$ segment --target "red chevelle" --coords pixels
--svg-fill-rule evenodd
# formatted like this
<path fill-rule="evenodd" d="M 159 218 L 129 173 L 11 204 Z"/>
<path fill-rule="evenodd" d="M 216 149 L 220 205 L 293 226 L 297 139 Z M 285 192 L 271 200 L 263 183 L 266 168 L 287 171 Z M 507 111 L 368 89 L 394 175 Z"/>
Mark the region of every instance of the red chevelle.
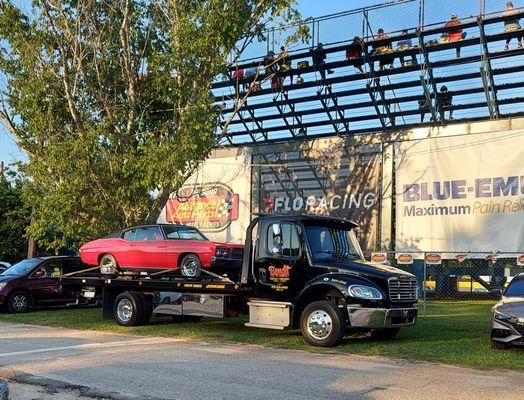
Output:
<path fill-rule="evenodd" d="M 123 271 L 145 271 L 169 269 L 179 269 L 182 276 L 195 277 L 200 275 L 202 268 L 210 268 L 217 259 L 242 259 L 243 245 L 222 244 L 210 242 L 198 229 L 189 226 L 164 224 L 133 227 L 106 237 L 86 243 L 80 249 L 80 254 L 83 262 L 90 265 L 98 265 L 103 274 L 114 274 Z"/>

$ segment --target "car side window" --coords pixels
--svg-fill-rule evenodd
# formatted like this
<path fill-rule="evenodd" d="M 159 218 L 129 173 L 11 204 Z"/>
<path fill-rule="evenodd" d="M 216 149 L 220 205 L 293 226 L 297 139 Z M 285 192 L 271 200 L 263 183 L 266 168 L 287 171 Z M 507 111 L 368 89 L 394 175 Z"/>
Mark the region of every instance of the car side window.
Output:
<path fill-rule="evenodd" d="M 280 238 L 276 237 L 273 225 L 279 225 L 275 224 L 269 225 L 267 233 L 267 248 L 270 254 L 276 255 L 276 247 L 281 246 L 282 256 L 287 257 L 298 257 L 300 254 L 300 243 L 297 228 L 295 224 L 283 223 L 280 226 Z"/>
<path fill-rule="evenodd" d="M 134 241 L 135 239 L 135 237 L 136 229 L 131 229 L 126 231 L 125 231 L 123 235 L 123 239 L 127 241 Z"/>
<path fill-rule="evenodd" d="M 40 278 L 53 278 L 60 277 L 63 273 L 63 265 L 62 260 L 53 260 L 46 262 L 42 267 L 38 268 L 36 276 Z"/>
<path fill-rule="evenodd" d="M 158 226 L 151 226 L 149 227 L 142 227 L 138 228 L 135 236 L 135 240 L 136 242 L 147 241 L 158 241 L 163 240 L 163 237 Z"/>

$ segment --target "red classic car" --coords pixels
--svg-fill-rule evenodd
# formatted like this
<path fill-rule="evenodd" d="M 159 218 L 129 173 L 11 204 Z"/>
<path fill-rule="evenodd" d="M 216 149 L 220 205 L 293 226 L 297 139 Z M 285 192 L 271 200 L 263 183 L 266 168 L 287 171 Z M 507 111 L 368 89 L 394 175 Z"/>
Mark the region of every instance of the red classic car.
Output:
<path fill-rule="evenodd" d="M 141 272 L 154 270 L 175 269 L 179 270 L 181 275 L 189 277 L 195 277 L 200 275 L 202 268 L 211 268 L 215 262 L 222 261 L 226 259 L 241 260 L 243 251 L 243 245 L 222 244 L 209 241 L 198 229 L 189 226 L 166 224 L 159 224 L 133 227 L 113 234 L 107 237 L 86 243 L 80 249 L 80 254 L 83 262 L 90 265 L 98 265 L 102 274 L 117 274 L 123 271 L 137 271 Z"/>

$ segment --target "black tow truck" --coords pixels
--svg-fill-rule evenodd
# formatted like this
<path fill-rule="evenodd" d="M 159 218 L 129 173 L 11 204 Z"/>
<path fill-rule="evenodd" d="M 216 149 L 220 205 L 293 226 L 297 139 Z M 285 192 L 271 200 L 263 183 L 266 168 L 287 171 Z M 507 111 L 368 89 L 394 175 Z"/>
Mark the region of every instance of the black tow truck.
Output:
<path fill-rule="evenodd" d="M 102 298 L 104 319 L 115 319 L 118 324 L 128 326 L 147 324 L 153 313 L 171 315 L 177 321 L 197 321 L 203 317 L 225 318 L 245 314 L 250 315 L 246 326 L 273 329 L 300 328 L 304 337 L 310 344 L 318 346 L 335 346 L 347 331 L 370 332 L 373 337 L 384 339 L 393 338 L 401 327 L 413 325 L 417 317 L 418 286 L 415 276 L 402 270 L 365 261 L 355 234 L 356 223 L 331 217 L 264 215 L 254 218 L 247 229 L 242 264 L 236 268 L 227 268 L 228 275 L 210 272 L 197 278 L 174 276 L 172 270 L 156 272 L 148 275 L 106 277 L 88 272 L 60 278 L 63 286 L 74 286 L 86 297 Z"/>

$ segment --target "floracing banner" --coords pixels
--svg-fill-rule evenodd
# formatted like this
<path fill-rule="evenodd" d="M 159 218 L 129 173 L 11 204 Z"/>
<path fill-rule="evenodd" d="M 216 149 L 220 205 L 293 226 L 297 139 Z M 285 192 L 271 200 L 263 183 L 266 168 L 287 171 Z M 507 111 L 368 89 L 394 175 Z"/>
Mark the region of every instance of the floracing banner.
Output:
<path fill-rule="evenodd" d="M 229 156 L 222 154 L 221 157 L 212 157 L 207 160 L 180 189 L 172 193 L 158 222 L 174 223 L 194 226 L 198 228 L 214 241 L 243 243 L 245 230 L 250 220 L 250 169 L 248 156 L 244 154 Z"/>
<path fill-rule="evenodd" d="M 418 141 L 398 143 L 395 156 L 396 178 L 396 250 L 483 251 L 524 251 L 524 146 L 524 131 L 508 131 L 500 133 L 491 133 L 427 139 Z"/>
<path fill-rule="evenodd" d="M 349 219 L 359 224 L 358 237 L 364 249 L 374 249 L 377 241 L 379 202 L 379 190 L 381 159 L 380 150 L 370 145 L 368 149 L 361 148 L 355 153 L 341 138 L 334 138 L 305 141 L 297 148 L 280 148 L 278 152 L 267 152 L 256 157 L 257 166 L 254 176 L 254 198 L 253 205 L 256 212 L 268 214 L 311 214 L 332 216 Z"/>

